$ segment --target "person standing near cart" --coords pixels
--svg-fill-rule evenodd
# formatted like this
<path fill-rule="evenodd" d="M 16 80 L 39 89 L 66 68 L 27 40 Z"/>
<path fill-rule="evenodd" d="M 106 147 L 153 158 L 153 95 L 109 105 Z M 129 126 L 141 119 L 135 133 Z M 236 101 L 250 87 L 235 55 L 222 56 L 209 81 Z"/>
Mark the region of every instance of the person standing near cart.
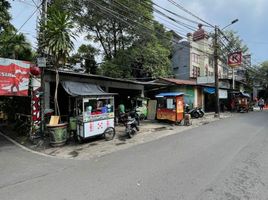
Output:
<path fill-rule="evenodd" d="M 262 98 L 260 98 L 258 104 L 260 108 L 261 112 L 263 110 L 264 104 L 264 99 Z"/>

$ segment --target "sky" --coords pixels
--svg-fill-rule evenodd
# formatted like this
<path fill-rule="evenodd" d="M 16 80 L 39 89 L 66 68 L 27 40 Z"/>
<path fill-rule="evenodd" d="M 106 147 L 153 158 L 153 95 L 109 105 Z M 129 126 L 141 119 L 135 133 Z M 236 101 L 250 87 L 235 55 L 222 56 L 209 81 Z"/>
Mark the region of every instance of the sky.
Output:
<path fill-rule="evenodd" d="M 212 25 L 216 25 L 222 28 L 229 24 L 235 19 L 239 20 L 238 22 L 227 27 L 226 30 L 231 30 L 236 31 L 239 36 L 249 48 L 252 59 L 252 64 L 258 64 L 264 61 L 268 60 L 268 40 L 267 36 L 268 28 L 266 21 L 266 14 L 268 6 L 268 1 L 266 0 L 213 0 L 152 0 L 158 5 L 185 17 L 197 21 L 197 19 L 183 11 L 183 10 L 172 4 L 171 1 L 175 2 L 195 15 Z M 10 2 L 12 7 L 11 12 L 13 18 L 12 23 L 18 30 L 32 14 L 36 10 L 36 6 L 34 5 L 33 1 L 38 5 L 40 4 L 40 0 L 16 0 Z M 20 32 L 25 33 L 29 41 L 36 47 L 36 24 L 38 13 L 37 11 L 30 20 L 21 28 Z M 156 13 L 154 15 L 156 20 L 161 22 L 169 29 L 173 29 L 178 33 L 185 37 L 187 32 L 193 32 L 191 30 L 169 21 L 167 18 Z M 197 25 L 186 21 L 185 21 L 170 14 L 167 14 L 175 19 L 190 25 L 195 26 Z M 82 36 L 76 39 L 76 46 L 86 42 Z M 205 29 L 209 32 L 213 31 L 213 28 L 205 27 Z M 166 13 L 166 12 L 156 7 L 158 9 Z"/>

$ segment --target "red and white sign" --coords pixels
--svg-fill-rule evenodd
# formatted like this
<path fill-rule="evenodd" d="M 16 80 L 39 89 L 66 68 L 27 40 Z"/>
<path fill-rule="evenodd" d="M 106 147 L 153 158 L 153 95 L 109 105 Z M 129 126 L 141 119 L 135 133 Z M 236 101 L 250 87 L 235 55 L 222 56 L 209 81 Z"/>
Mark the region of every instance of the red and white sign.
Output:
<path fill-rule="evenodd" d="M 238 66 L 241 65 L 242 61 L 242 53 L 240 50 L 239 52 L 235 52 L 228 55 L 228 65 L 232 67 Z"/>
<path fill-rule="evenodd" d="M 29 62 L 10 59 L 0 58 L 0 95 L 7 96 L 28 96 L 29 80 L 30 69 L 31 63 Z"/>

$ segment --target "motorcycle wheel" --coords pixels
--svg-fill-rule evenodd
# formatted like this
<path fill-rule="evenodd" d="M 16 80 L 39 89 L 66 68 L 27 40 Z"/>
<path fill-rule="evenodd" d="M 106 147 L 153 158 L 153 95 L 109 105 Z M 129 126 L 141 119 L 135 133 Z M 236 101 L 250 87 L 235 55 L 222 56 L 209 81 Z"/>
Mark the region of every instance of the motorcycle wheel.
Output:
<path fill-rule="evenodd" d="M 199 118 L 199 116 L 198 112 L 193 112 L 193 118 Z"/>
<path fill-rule="evenodd" d="M 136 131 L 136 130 L 129 125 L 126 127 L 126 134 L 127 134 L 129 138 L 131 138 L 135 135 Z"/>
<path fill-rule="evenodd" d="M 145 119 L 145 115 L 143 114 L 142 113 L 139 117 L 140 121 L 144 120 Z"/>
<path fill-rule="evenodd" d="M 201 118 L 205 115 L 204 114 L 203 112 L 199 112 L 201 113 L 199 114 Z"/>
<path fill-rule="evenodd" d="M 104 132 L 104 137 L 106 141 L 112 140 L 115 136 L 115 129 L 111 127 L 108 127 Z"/>

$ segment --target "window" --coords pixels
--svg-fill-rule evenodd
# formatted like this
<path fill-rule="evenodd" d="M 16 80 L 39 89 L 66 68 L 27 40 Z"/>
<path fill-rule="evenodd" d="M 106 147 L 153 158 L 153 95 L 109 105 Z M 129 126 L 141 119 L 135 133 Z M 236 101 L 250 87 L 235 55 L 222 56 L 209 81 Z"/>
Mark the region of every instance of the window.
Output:
<path fill-rule="evenodd" d="M 199 77 L 200 75 L 200 67 L 193 66 L 192 77 Z"/>
<path fill-rule="evenodd" d="M 200 56 L 198 54 L 194 53 L 192 53 L 192 62 L 199 64 L 200 62 Z"/>

